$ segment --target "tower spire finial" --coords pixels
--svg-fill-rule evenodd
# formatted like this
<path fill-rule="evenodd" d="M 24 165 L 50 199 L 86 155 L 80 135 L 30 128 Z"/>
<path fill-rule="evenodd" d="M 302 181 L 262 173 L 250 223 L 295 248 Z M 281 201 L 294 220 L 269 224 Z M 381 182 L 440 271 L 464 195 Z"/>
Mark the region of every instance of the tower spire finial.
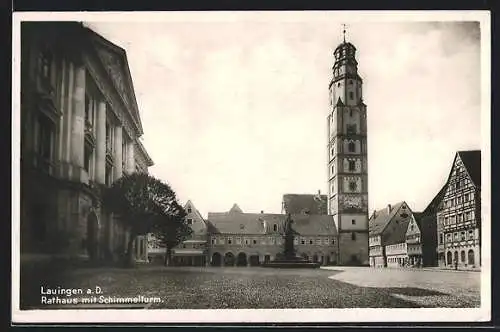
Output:
<path fill-rule="evenodd" d="M 346 26 L 347 28 L 346 24 L 342 24 L 343 26 L 343 40 L 344 44 L 346 41 L 346 37 L 345 39 L 346 33 Z"/>

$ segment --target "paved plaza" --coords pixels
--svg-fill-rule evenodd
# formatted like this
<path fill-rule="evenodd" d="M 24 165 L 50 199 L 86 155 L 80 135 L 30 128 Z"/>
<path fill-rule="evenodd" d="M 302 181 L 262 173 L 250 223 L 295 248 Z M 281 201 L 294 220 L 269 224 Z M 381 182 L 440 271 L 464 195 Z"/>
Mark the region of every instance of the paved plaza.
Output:
<path fill-rule="evenodd" d="M 82 288 L 102 287 L 103 295 L 119 297 L 130 296 L 161 297 L 161 303 L 150 304 L 149 308 L 188 309 L 253 308 L 376 308 L 453 307 L 478 307 L 480 303 L 479 272 L 424 271 L 362 268 L 334 267 L 326 269 L 276 269 L 256 267 L 241 268 L 189 267 L 142 266 L 134 269 L 108 268 L 81 268 L 65 273 L 60 273 L 42 282 L 47 287 Z M 30 299 L 23 301 L 28 307 L 39 307 L 39 291 L 41 282 L 38 278 L 29 288 L 33 293 Z M 54 308 L 46 305 L 47 309 Z"/>

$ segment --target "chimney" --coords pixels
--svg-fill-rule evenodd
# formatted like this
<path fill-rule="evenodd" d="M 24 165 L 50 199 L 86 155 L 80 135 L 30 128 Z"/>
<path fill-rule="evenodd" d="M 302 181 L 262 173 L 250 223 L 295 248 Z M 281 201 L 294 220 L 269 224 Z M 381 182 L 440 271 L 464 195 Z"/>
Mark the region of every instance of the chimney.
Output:
<path fill-rule="evenodd" d="M 373 213 L 373 218 L 376 218 L 376 210 L 374 210 Z"/>
<path fill-rule="evenodd" d="M 320 198 L 321 194 L 321 191 L 319 189 L 318 191 L 318 195 Z"/>
<path fill-rule="evenodd" d="M 263 214 L 264 212 L 262 209 L 260 213 Z"/>
<path fill-rule="evenodd" d="M 390 213 L 392 208 L 390 204 L 388 204 L 387 209 L 388 213 Z"/>

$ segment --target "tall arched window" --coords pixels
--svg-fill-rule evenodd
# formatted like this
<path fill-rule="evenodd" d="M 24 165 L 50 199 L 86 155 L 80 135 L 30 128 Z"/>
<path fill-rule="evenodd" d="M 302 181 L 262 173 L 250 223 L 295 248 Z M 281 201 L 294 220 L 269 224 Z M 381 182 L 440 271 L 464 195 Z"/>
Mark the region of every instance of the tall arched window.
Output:
<path fill-rule="evenodd" d="M 355 152 L 355 143 L 351 141 L 351 142 L 348 143 L 348 151 L 351 152 Z"/>

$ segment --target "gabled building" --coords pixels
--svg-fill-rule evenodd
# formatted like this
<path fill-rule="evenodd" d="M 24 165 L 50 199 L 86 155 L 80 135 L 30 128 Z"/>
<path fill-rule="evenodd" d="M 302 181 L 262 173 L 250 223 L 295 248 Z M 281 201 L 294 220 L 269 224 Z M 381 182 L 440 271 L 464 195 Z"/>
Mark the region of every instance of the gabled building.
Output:
<path fill-rule="evenodd" d="M 172 249 L 170 265 L 177 266 L 206 266 L 208 263 L 208 247 L 209 229 L 208 224 L 190 200 L 183 206 L 187 214 L 185 218 L 187 223 L 193 232 L 178 245 Z M 150 262 L 159 263 L 163 264 L 165 259 L 166 251 L 165 247 L 157 240 L 153 234 L 149 234 L 149 244 L 148 249 Z"/>
<path fill-rule="evenodd" d="M 275 259 L 278 254 L 283 252 L 283 227 L 287 218 L 287 214 L 251 213 L 244 213 L 236 203 L 228 212 L 208 213 L 208 218 L 210 238 L 210 264 L 214 266 L 254 266 Z M 337 232 L 332 216 L 316 214 L 310 214 L 305 212 L 298 214 L 291 214 L 294 229 L 297 233 L 294 240 L 297 254 L 309 260 L 327 265 L 337 263 Z"/>
<path fill-rule="evenodd" d="M 405 202 L 400 202 L 393 205 L 389 204 L 386 208 L 374 211 L 369 220 L 369 258 L 370 266 L 375 267 L 386 267 L 387 263 L 385 249 L 390 233 L 392 229 L 389 225 L 394 222 L 402 218 L 407 218 L 410 211 Z"/>
<path fill-rule="evenodd" d="M 481 238 L 481 153 L 478 149 L 474 151 L 460 151 L 456 153 L 445 187 L 442 201 L 437 212 L 437 229 L 438 245 L 437 249 L 439 265 L 443 267 L 478 268 L 481 264 L 480 250 Z"/>
<path fill-rule="evenodd" d="M 129 235 L 120 224 L 118 219 L 102 206 L 102 193 L 105 188 L 124 175 L 138 171 L 145 172 L 154 164 L 140 141 L 143 130 L 125 50 L 77 22 L 22 22 L 21 27 L 21 170 L 21 253 L 59 255 L 94 260 L 113 260 L 124 253 Z M 137 258 L 144 261 L 147 256 L 146 239 L 140 236 L 135 243 Z"/>

